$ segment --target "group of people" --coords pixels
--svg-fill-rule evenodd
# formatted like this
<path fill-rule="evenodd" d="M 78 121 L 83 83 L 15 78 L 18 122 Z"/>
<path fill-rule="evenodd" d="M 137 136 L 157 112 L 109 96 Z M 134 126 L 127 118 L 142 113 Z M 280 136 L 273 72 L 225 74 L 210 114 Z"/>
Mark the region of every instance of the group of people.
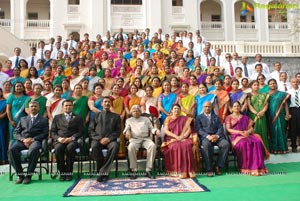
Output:
<path fill-rule="evenodd" d="M 32 172 L 30 167 L 25 175 L 20 169 L 18 152 L 24 148 L 37 149 L 43 139 L 49 137 L 53 138 L 58 167 L 61 174 L 61 180 L 72 180 L 74 153 L 78 139 L 90 137 L 93 156 L 97 163 L 98 181 L 106 181 L 112 163 L 116 154 L 120 157 L 125 157 L 127 148 L 133 179 L 137 177 L 136 151 L 141 147 L 147 148 L 146 176 L 152 177 L 151 172 L 157 149 L 157 144 L 153 143 L 151 136 L 155 135 L 162 139 L 161 149 L 164 155 L 165 167 L 168 174 L 182 178 L 195 177 L 200 165 L 199 148 L 208 176 L 221 173 L 231 144 L 237 156 L 239 168 L 242 173 L 254 175 L 262 175 L 267 173 L 263 158 L 268 158 L 270 152 L 276 154 L 289 153 L 286 134 L 289 126 L 292 150 L 297 153 L 297 137 L 299 133 L 299 96 L 300 72 L 289 81 L 287 72 L 282 71 L 280 62 L 274 62 L 274 72 L 262 61 L 262 54 L 255 55 L 256 63 L 249 65 L 247 56 L 242 56 L 240 61 L 237 52 L 223 54 L 220 48 L 213 49 L 197 29 L 194 36 L 192 32 L 183 31 L 178 34 L 163 34 L 161 29 L 151 35 L 149 28 L 140 34 L 136 29 L 134 34 L 125 34 L 122 29 L 112 37 L 109 30 L 103 38 L 98 34 L 95 41 L 90 40 L 89 34 L 84 34 L 83 41 L 76 41 L 71 33 L 67 41 L 62 42 L 62 37 L 52 38 L 47 46 L 44 41 L 40 41 L 38 48 L 31 48 L 32 54 L 27 58 L 21 57 L 21 48 L 14 48 L 15 55 L 7 60 L 4 65 L 0 64 L 0 161 L 6 161 L 7 141 L 17 141 L 9 150 L 9 158 L 19 176 L 17 183 L 30 183 Z M 34 129 L 35 125 L 31 119 L 38 114 L 39 124 L 48 119 L 48 135 Z M 220 149 L 218 160 L 213 164 L 213 148 L 216 144 Z M 105 148 L 110 152 L 105 161 L 101 150 Z M 154 121 L 150 121 L 141 113 L 148 113 L 154 117 Z M 37 159 L 37 153 L 33 150 L 32 161 Z M 42 124 L 37 129 L 47 129 Z M 126 140 L 130 141 L 126 148 Z M 33 161 L 32 168 L 37 163 Z"/>

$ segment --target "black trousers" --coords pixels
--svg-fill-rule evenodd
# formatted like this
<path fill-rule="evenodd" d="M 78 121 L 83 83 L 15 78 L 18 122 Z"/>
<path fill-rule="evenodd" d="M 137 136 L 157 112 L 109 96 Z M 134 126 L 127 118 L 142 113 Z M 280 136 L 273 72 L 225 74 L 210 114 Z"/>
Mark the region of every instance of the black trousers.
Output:
<path fill-rule="evenodd" d="M 9 155 L 10 161 L 18 176 L 32 176 L 34 173 L 35 167 L 36 169 L 37 162 L 40 156 L 40 150 L 42 146 L 42 143 L 38 141 L 34 141 L 28 148 L 20 141 L 16 141 L 11 147 L 9 150 Z M 27 173 L 25 174 L 23 173 L 23 169 L 21 163 L 21 151 L 28 149 L 28 156 L 27 154 L 28 160 L 28 164 Z"/>
<path fill-rule="evenodd" d="M 101 144 L 100 143 L 100 142 L 96 140 L 92 140 L 91 144 L 92 152 L 93 157 L 96 162 L 97 166 L 97 172 L 99 172 L 99 175 L 108 175 L 110 171 L 111 167 L 112 164 L 115 158 L 119 151 L 119 145 L 116 141 L 112 141 L 108 144 L 105 146 Z M 107 155 L 108 156 L 104 157 L 102 151 L 103 149 L 107 149 L 108 151 Z"/>
<path fill-rule="evenodd" d="M 78 149 L 78 143 L 74 141 L 72 143 L 66 144 L 57 142 L 54 146 L 56 159 L 59 172 L 61 173 L 59 174 L 72 174 L 73 172 L 73 166 L 75 158 L 75 151 L 77 147 Z M 66 155 L 66 159 L 65 161 L 65 157 Z"/>
<path fill-rule="evenodd" d="M 291 118 L 289 122 L 290 124 L 290 128 L 291 146 L 293 148 L 297 148 L 297 136 L 300 136 L 300 107 L 292 107 L 288 109 L 292 117 Z"/>

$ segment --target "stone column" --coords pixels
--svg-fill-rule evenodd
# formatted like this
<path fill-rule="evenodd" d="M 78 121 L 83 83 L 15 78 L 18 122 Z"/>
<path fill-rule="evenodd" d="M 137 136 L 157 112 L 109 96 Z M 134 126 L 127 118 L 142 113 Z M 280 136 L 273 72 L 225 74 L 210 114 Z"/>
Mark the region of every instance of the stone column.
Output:
<path fill-rule="evenodd" d="M 257 31 L 258 29 L 258 41 L 261 42 L 268 42 L 269 40 L 269 36 L 268 19 L 268 11 L 267 9 L 259 8 L 254 8 L 255 15 L 256 27 Z"/>
<path fill-rule="evenodd" d="M 223 13 L 222 18 L 223 25 L 224 27 L 224 31 L 225 41 L 234 41 L 235 39 L 235 27 L 234 10 L 234 1 L 232 1 L 222 0 L 223 4 L 223 8 L 222 13 Z"/>

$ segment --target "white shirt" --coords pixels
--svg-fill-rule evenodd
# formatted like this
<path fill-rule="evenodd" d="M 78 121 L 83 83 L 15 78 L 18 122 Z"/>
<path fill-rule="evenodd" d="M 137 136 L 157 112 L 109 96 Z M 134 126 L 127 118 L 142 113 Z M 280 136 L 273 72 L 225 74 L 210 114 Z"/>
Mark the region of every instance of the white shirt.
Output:
<path fill-rule="evenodd" d="M 7 74 L 0 71 L 0 87 L 3 91 L 4 88 L 3 87 L 4 82 L 6 82 L 9 78 L 9 76 Z"/>
<path fill-rule="evenodd" d="M 78 46 L 76 41 L 74 40 L 71 40 L 67 41 L 69 49 L 71 47 L 73 47 L 76 51 L 78 47 Z"/>
<path fill-rule="evenodd" d="M 55 44 L 49 44 L 44 46 L 46 47 L 44 49 L 46 50 L 50 50 L 51 52 L 51 48 L 52 46 L 52 52 L 55 48 L 56 50 Z"/>
<path fill-rule="evenodd" d="M 231 63 L 231 62 L 225 61 L 223 64 L 223 66 L 221 66 L 224 70 L 224 75 L 228 75 L 233 76 L 235 75 L 235 70 L 237 66 L 236 67 L 236 63 Z M 233 75 L 231 75 L 230 70 L 230 64 L 230 62 L 232 66 L 233 68 Z"/>
<path fill-rule="evenodd" d="M 263 72 L 263 74 L 268 76 L 269 77 L 270 75 L 270 71 L 268 65 L 262 62 L 256 62 L 253 64 L 252 65 L 253 69 L 252 67 L 254 73 L 255 69 L 255 65 L 257 64 L 261 64 L 263 68 L 262 74 Z"/>
<path fill-rule="evenodd" d="M 300 89 L 299 87 L 296 91 L 294 88 L 290 88 L 288 91 L 288 92 L 291 96 L 290 97 L 290 103 L 289 107 L 296 107 L 295 100 L 295 94 L 296 96 L 295 92 L 298 92 L 298 97 L 299 105 L 300 107 Z"/>
<path fill-rule="evenodd" d="M 194 48 L 193 49 L 193 53 L 194 57 L 200 56 L 200 54 L 198 50 Z M 183 55 L 183 58 L 186 58 L 187 54 L 190 49 L 188 49 L 186 50 L 185 51 Z"/>
<path fill-rule="evenodd" d="M 54 48 L 51 54 L 51 58 L 53 59 L 57 59 L 57 55 L 59 50 L 60 52 L 60 48 L 58 51 L 55 47 L 55 50 Z"/>
<path fill-rule="evenodd" d="M 271 80 L 272 79 L 274 79 L 278 82 L 277 83 L 281 80 L 279 78 L 280 76 L 280 72 L 283 72 L 281 71 L 274 70 L 270 75 Z"/>
<path fill-rule="evenodd" d="M 39 49 L 41 48 L 37 49 L 36 55 L 38 59 L 42 59 L 42 53 L 43 55 L 43 59 L 45 59 L 45 53 L 46 49 L 45 48 L 43 49 Z"/>
<path fill-rule="evenodd" d="M 28 67 L 31 67 L 32 57 L 33 57 L 33 66 L 36 67 L 37 66 L 37 62 L 38 58 L 37 56 L 30 56 L 31 57 L 27 57 L 26 60 L 28 64 Z"/>
<path fill-rule="evenodd" d="M 236 67 L 242 67 L 243 65 L 241 61 L 239 60 L 233 60 L 232 58 L 231 63 L 235 64 Z"/>
<path fill-rule="evenodd" d="M 17 66 L 15 65 L 17 58 L 17 56 L 12 56 L 14 57 L 10 57 L 9 59 L 12 63 L 12 67 L 10 68 L 18 67 L 18 64 Z M 21 59 L 25 59 L 26 60 L 24 57 L 20 56 L 18 56 L 18 63 Z"/>
<path fill-rule="evenodd" d="M 219 67 L 223 66 L 226 61 L 225 56 L 223 55 L 215 55 L 216 62 L 216 66 L 221 66 Z"/>
<path fill-rule="evenodd" d="M 250 80 L 257 80 L 257 78 L 259 74 L 259 73 L 256 72 L 254 73 L 250 76 Z M 269 76 L 265 75 L 267 74 L 261 73 L 262 74 L 265 76 L 266 80 L 265 79 L 265 84 L 268 82 L 269 78 Z"/>
<path fill-rule="evenodd" d="M 207 56 L 209 61 L 211 57 L 208 55 L 201 55 L 201 66 L 203 66 L 208 67 L 207 62 Z"/>
<path fill-rule="evenodd" d="M 277 84 L 278 86 L 278 90 L 281 91 L 286 92 L 290 89 L 293 87 L 291 85 L 290 82 L 286 82 L 284 83 L 283 81 L 279 81 Z M 287 90 L 287 91 L 285 91 L 285 87 Z"/>
<path fill-rule="evenodd" d="M 251 64 L 244 64 L 242 62 L 240 67 L 242 68 L 243 72 L 243 76 L 250 78 L 252 74 L 252 65 Z M 245 65 L 246 65 L 247 70 L 248 74 L 248 76 L 245 75 Z"/>

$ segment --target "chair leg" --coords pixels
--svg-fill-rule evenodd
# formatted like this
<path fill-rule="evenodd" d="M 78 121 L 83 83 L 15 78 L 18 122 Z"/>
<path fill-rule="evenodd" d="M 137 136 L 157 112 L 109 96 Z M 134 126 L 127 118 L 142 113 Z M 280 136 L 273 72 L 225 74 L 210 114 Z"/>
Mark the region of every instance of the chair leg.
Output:
<path fill-rule="evenodd" d="M 42 180 L 42 159 L 40 155 L 39 164 L 40 167 L 39 168 L 39 180 Z"/>
<path fill-rule="evenodd" d="M 12 166 L 10 162 L 9 165 L 9 181 L 12 181 L 13 179 L 12 170 Z"/>
<path fill-rule="evenodd" d="M 115 177 L 118 177 L 118 158 L 116 155 L 116 157 L 115 164 L 116 162 L 115 167 Z"/>

